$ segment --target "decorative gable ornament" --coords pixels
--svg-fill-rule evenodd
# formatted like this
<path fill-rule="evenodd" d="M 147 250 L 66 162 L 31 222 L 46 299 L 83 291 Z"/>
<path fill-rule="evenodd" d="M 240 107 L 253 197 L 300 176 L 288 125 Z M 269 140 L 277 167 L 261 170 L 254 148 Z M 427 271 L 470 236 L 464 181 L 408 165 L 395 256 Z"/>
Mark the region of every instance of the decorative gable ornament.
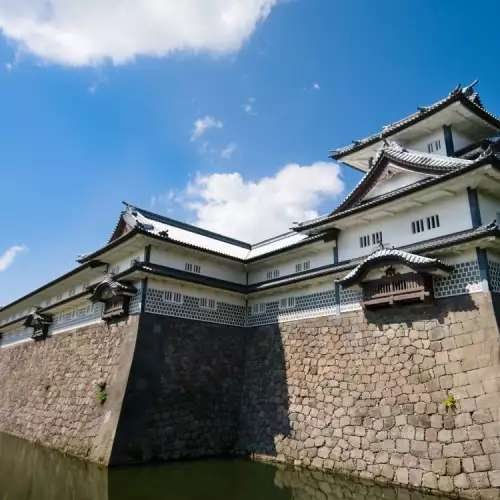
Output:
<path fill-rule="evenodd" d="M 93 288 L 89 300 L 93 302 L 100 302 L 104 304 L 103 318 L 108 320 L 117 318 L 127 316 L 129 312 L 130 297 L 137 295 L 137 288 L 128 282 L 114 279 L 114 276 L 109 276 Z"/>
<path fill-rule="evenodd" d="M 31 338 L 35 340 L 42 340 L 46 338 L 48 334 L 49 327 L 52 323 L 52 316 L 47 314 L 42 314 L 39 307 L 34 307 L 23 323 L 23 326 L 34 329 Z"/>

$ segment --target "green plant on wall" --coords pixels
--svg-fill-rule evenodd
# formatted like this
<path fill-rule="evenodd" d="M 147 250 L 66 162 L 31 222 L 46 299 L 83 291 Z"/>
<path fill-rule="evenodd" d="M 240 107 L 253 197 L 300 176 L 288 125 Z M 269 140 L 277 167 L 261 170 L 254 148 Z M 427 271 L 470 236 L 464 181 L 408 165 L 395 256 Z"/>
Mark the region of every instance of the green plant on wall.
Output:
<path fill-rule="evenodd" d="M 98 384 L 97 389 L 97 397 L 100 404 L 103 405 L 106 401 L 107 400 L 106 383 L 102 382 Z"/>
<path fill-rule="evenodd" d="M 454 396 L 453 393 L 449 393 L 447 398 L 443 403 L 448 409 L 452 409 L 456 407 L 456 401 Z"/>

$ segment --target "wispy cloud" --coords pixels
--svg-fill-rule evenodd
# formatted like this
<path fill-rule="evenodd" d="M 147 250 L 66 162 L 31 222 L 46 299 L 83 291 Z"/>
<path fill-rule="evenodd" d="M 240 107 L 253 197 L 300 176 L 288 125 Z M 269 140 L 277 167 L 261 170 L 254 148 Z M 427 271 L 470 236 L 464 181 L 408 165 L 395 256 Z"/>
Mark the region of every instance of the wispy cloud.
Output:
<path fill-rule="evenodd" d="M 247 102 L 243 106 L 244 112 L 251 116 L 255 116 L 258 114 L 257 113 L 254 108 L 254 103 L 255 105 L 256 99 L 254 98 L 249 98 Z"/>
<path fill-rule="evenodd" d="M 237 148 L 237 145 L 234 143 L 229 143 L 221 152 L 221 158 L 228 160 L 230 160 L 234 152 Z"/>
<path fill-rule="evenodd" d="M 0 272 L 4 271 L 12 265 L 16 257 L 19 253 L 23 252 L 28 249 L 23 245 L 21 246 L 13 246 L 8 249 L 2 254 L 0 254 Z"/>
<path fill-rule="evenodd" d="M 223 122 L 211 116 L 205 116 L 204 118 L 200 118 L 195 121 L 191 136 L 191 141 L 193 142 L 197 140 L 205 134 L 209 130 L 215 128 L 219 129 L 223 127 Z"/>

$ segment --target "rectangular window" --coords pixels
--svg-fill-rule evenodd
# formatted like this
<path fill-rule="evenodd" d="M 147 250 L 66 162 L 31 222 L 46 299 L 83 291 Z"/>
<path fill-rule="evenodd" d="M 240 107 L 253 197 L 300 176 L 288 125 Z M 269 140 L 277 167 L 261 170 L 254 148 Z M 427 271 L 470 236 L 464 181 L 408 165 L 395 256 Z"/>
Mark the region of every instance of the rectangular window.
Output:
<path fill-rule="evenodd" d="M 427 220 L 427 229 L 430 230 L 435 228 L 440 227 L 439 215 L 433 215 L 433 216 L 427 217 L 426 222 Z"/>
<path fill-rule="evenodd" d="M 256 303 L 252 305 L 252 314 L 261 314 L 266 312 L 267 304 L 265 303 Z"/>
<path fill-rule="evenodd" d="M 185 265 L 185 271 L 194 273 L 199 274 L 201 273 L 201 266 L 199 265 L 194 264 L 186 262 Z"/>
<path fill-rule="evenodd" d="M 429 143 L 428 146 L 428 152 L 431 153 L 435 150 L 434 149 L 433 143 Z"/>
<path fill-rule="evenodd" d="M 274 270 L 272 271 L 268 271 L 267 274 L 267 279 L 269 279 L 278 278 L 280 275 L 280 271 L 278 270 Z"/>
<path fill-rule="evenodd" d="M 303 264 L 304 271 L 305 270 L 309 270 L 310 268 L 310 261 L 305 261 Z"/>
<path fill-rule="evenodd" d="M 295 297 L 286 297 L 288 298 L 284 298 L 280 299 L 279 305 L 279 309 L 290 309 L 295 307 L 296 305 L 296 301 Z"/>
<path fill-rule="evenodd" d="M 215 300 L 214 299 L 200 298 L 200 303 L 199 301 L 200 307 L 200 308 L 204 309 L 215 310 L 217 309 L 217 304 Z"/>
<path fill-rule="evenodd" d="M 435 150 L 437 151 L 441 149 L 441 142 L 442 141 L 438 140 L 436 142 L 435 140 L 434 147 L 435 145 Z"/>
<path fill-rule="evenodd" d="M 165 291 L 164 294 L 164 300 L 171 303 L 182 304 L 183 300 L 183 298 L 182 294 L 175 292 L 169 291 Z"/>
<path fill-rule="evenodd" d="M 109 274 L 111 275 L 115 275 L 119 273 L 120 271 L 120 266 L 115 266 L 109 270 Z"/>
<path fill-rule="evenodd" d="M 382 243 L 382 232 L 377 232 L 372 234 L 372 244 L 375 245 L 381 243 Z"/>
<path fill-rule="evenodd" d="M 298 272 L 305 271 L 310 269 L 310 261 L 304 261 L 304 262 L 296 264 L 295 271 Z"/>
<path fill-rule="evenodd" d="M 412 233 L 415 234 L 424 231 L 424 223 L 423 219 L 422 219 L 412 222 Z"/>
<path fill-rule="evenodd" d="M 296 264 L 295 271 L 297 272 L 301 272 L 302 270 L 302 263 L 298 263 L 300 264 Z"/>
<path fill-rule="evenodd" d="M 268 281 L 270 279 L 272 279 L 273 273 L 272 275 L 272 271 L 268 271 L 267 273 L 267 277 Z"/>
<path fill-rule="evenodd" d="M 370 234 L 372 235 L 367 235 L 360 237 L 360 246 L 361 248 L 365 248 L 369 246 L 374 245 L 381 243 L 382 243 L 382 232 L 377 232 L 375 233 Z"/>

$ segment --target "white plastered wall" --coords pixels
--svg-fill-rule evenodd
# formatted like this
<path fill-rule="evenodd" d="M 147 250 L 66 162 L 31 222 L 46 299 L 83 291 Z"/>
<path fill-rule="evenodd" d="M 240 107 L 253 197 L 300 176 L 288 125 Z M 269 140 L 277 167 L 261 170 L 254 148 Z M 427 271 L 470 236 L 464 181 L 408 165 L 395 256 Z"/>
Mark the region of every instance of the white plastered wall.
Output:
<path fill-rule="evenodd" d="M 381 182 L 370 190 L 365 196 L 364 199 L 369 199 L 398 189 L 408 185 L 413 184 L 429 177 L 425 175 L 407 171 L 402 171 L 396 168 L 393 169 L 397 172 L 392 178 Z"/>
<path fill-rule="evenodd" d="M 409 149 L 429 153 L 428 146 L 431 142 L 433 145 L 433 150 L 432 154 L 447 156 L 446 149 L 444 138 L 444 133 L 442 127 L 429 134 L 413 140 L 405 142 L 403 145 Z M 441 148 L 436 150 L 435 145 L 436 141 L 440 141 Z"/>
<path fill-rule="evenodd" d="M 322 243 L 322 247 L 315 246 L 314 249 L 310 247 L 303 247 L 299 250 L 290 252 L 285 252 L 274 257 L 248 265 L 248 279 L 250 285 L 268 280 L 267 275 L 269 271 L 279 270 L 279 277 L 287 276 L 296 273 L 296 265 L 308 261 L 310 262 L 310 270 L 320 267 L 333 264 L 333 254 L 334 242 Z"/>
<path fill-rule="evenodd" d="M 154 246 L 151 251 L 150 259 L 152 263 L 185 271 L 185 263 L 190 263 L 201 266 L 201 275 L 207 276 L 239 284 L 246 284 L 246 272 L 243 263 L 236 262 L 231 260 L 216 257 L 187 249 L 179 249 L 172 247 L 158 247 Z"/>
<path fill-rule="evenodd" d="M 478 192 L 479 205 L 481 214 L 482 224 L 487 224 L 497 219 L 497 215 L 500 211 L 500 199 L 491 196 L 481 192 Z"/>
<path fill-rule="evenodd" d="M 382 231 L 383 242 L 398 247 L 430 239 L 468 229 L 472 227 L 468 197 L 465 189 L 463 192 L 451 197 L 429 203 L 425 206 L 415 208 L 393 216 L 388 216 L 368 224 L 359 224 L 349 229 L 341 231 L 339 235 L 339 261 L 346 260 L 368 255 L 374 251 L 374 246 L 369 246 L 364 248 L 360 248 L 360 237 Z M 425 225 L 425 218 L 436 214 L 440 217 L 440 227 L 413 234 L 411 223 L 422 218 Z"/>

